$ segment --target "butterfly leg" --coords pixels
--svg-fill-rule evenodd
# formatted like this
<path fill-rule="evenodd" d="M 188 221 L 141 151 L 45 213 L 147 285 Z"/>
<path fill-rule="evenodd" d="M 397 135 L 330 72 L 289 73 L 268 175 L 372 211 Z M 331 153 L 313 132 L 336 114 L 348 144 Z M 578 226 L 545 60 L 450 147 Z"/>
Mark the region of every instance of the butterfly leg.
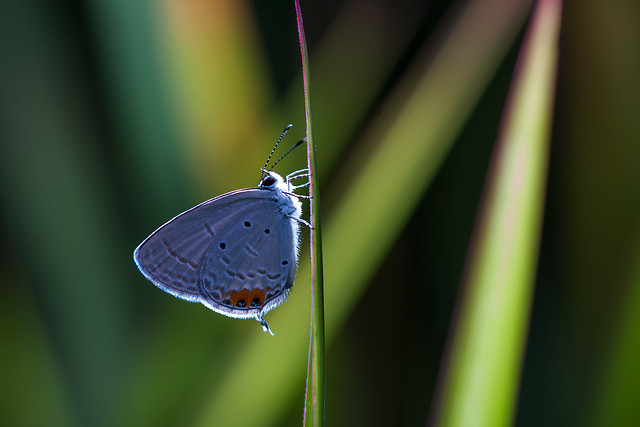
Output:
<path fill-rule="evenodd" d="M 309 182 L 304 183 L 306 184 L 296 185 L 290 185 L 290 188 L 293 190 L 300 188 L 303 188 L 309 186 Z"/>
<path fill-rule="evenodd" d="M 310 199 L 314 198 L 312 196 L 304 195 L 297 194 L 293 192 L 284 191 L 281 193 L 286 194 L 299 198 Z"/>
<path fill-rule="evenodd" d="M 301 178 L 309 176 L 308 169 L 303 169 L 292 172 L 285 177 L 287 185 L 291 186 L 291 182 L 295 179 Z M 297 185 L 292 187 L 297 188 Z"/>
<path fill-rule="evenodd" d="M 306 167 L 305 169 L 301 169 L 293 172 L 289 174 L 285 177 L 287 182 L 300 177 L 308 176 L 308 170 Z"/>
<path fill-rule="evenodd" d="M 308 229 L 313 229 L 313 228 L 310 223 L 300 218 L 299 218 L 292 216 L 288 216 L 289 218 L 298 222 L 308 227 L 310 228 Z"/>
<path fill-rule="evenodd" d="M 303 184 L 299 185 L 294 185 L 290 182 L 295 179 L 307 177 L 309 176 L 308 169 L 300 169 L 302 170 L 295 171 L 291 173 L 286 176 L 286 182 L 289 189 L 292 192 L 299 188 L 309 187 L 309 181 Z M 292 194 L 298 197 L 309 198 L 304 196 L 300 196 L 296 194 Z"/>
<path fill-rule="evenodd" d="M 301 174 L 293 176 L 287 176 L 286 179 L 287 184 L 289 184 L 290 186 L 292 180 L 297 179 L 307 177 L 310 175 L 306 173 L 305 174 Z"/>

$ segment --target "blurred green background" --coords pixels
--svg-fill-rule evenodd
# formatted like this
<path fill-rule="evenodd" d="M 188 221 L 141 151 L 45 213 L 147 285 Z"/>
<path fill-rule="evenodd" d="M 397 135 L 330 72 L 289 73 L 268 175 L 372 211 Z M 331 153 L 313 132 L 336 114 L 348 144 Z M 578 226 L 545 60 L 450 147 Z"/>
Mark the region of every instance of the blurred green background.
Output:
<path fill-rule="evenodd" d="M 142 277 L 132 261 L 132 249 L 157 227 L 181 211 L 222 192 L 258 185 L 259 170 L 284 125 L 294 123 L 285 147 L 305 136 L 298 43 L 293 2 L 254 0 L 115 0 L 6 0 L 0 4 L 0 220 L 0 426 L 66 426 L 301 425 L 308 342 L 309 296 L 307 235 L 304 231 L 300 271 L 289 302 L 266 316 L 276 336 L 265 335 L 256 322 L 230 319 L 163 293 Z M 445 1 L 346 0 L 302 3 L 310 54 L 312 103 L 322 195 L 327 329 L 327 425 L 424 425 L 429 415 L 473 227 L 532 2 L 499 0 Z M 640 3 L 620 0 L 611 2 L 566 2 L 563 11 L 547 192 L 533 303 L 514 425 L 640 425 L 640 142 Z M 275 169 L 281 173 L 305 167 L 304 150 L 297 150 Z M 400 126 L 408 116 L 413 126 Z"/>

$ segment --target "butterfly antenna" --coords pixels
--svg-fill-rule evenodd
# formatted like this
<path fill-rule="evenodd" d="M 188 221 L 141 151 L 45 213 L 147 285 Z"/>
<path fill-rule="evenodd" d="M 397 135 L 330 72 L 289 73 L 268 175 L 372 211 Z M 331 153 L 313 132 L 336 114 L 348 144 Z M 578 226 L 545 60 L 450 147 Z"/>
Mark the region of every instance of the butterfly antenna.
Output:
<path fill-rule="evenodd" d="M 293 146 L 276 161 L 268 170 L 269 171 L 270 171 L 286 156 L 292 151 L 303 143 L 307 141 L 306 137 L 305 139 L 304 137 L 303 139 L 299 141 Z"/>
<path fill-rule="evenodd" d="M 264 167 L 261 169 L 260 182 L 264 176 L 264 170 L 267 166 L 281 140 L 292 126 L 292 124 L 288 124 L 284 129 L 277 141 L 275 145 L 270 153 Z"/>

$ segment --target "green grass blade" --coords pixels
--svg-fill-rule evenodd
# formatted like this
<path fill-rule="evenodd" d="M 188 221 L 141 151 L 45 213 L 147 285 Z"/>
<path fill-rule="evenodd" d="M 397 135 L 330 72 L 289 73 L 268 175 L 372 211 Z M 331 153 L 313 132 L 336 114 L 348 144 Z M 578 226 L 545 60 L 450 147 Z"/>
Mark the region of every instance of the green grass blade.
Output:
<path fill-rule="evenodd" d="M 74 409 L 64 370 L 55 356 L 55 350 L 51 344 L 51 337 L 47 335 L 47 329 L 32 293 L 31 285 L 22 274 L 17 273 L 18 264 L 11 265 L 2 263 L 2 273 L 0 277 L 0 287 L 2 291 L 0 299 L 0 342 L 3 348 L 0 352 L 0 421 L 7 426 L 41 425 L 56 426 L 79 426 L 83 424 Z"/>
<path fill-rule="evenodd" d="M 640 239 L 636 239 L 636 255 L 631 261 L 636 263 L 631 268 L 629 280 L 626 287 L 628 296 L 622 299 L 623 304 L 619 312 L 619 326 L 613 330 L 614 334 L 611 347 L 611 352 L 604 369 L 604 380 L 602 386 L 598 388 L 598 402 L 594 419 L 594 425 L 598 427 L 614 426 L 635 426 L 640 424 L 640 410 L 637 399 L 640 394 L 640 366 L 638 362 L 640 358 L 640 340 L 638 340 L 638 327 L 640 323 Z"/>
<path fill-rule="evenodd" d="M 105 80 L 105 100 L 113 113 L 115 140 L 126 155 L 123 167 L 128 184 L 135 192 L 139 202 L 135 209 L 143 209 L 150 205 L 170 212 L 176 200 L 170 196 L 183 193 L 179 190 L 185 187 L 185 171 L 182 152 L 177 144 L 178 139 L 173 112 L 169 103 L 162 59 L 159 55 L 158 39 L 154 26 L 156 22 L 152 2 L 146 1 L 129 2 L 125 1 L 106 2 L 91 0 L 86 3 L 88 16 L 91 22 L 100 63 Z"/>
<path fill-rule="evenodd" d="M 325 404 L 325 334 L 323 273 L 320 212 L 320 194 L 318 185 L 316 151 L 313 136 L 312 116 L 310 102 L 310 74 L 308 53 L 301 9 L 299 1 L 295 0 L 295 6 L 302 62 L 303 87 L 305 103 L 308 169 L 309 177 L 310 213 L 310 223 L 312 227 L 310 231 L 311 307 L 311 328 L 309 354 L 308 361 L 305 405 L 303 425 L 307 425 L 307 419 L 312 426 L 324 426 Z"/>
<path fill-rule="evenodd" d="M 535 276 L 544 202 L 548 151 L 555 82 L 561 1 L 545 0 L 538 4 L 522 49 L 509 103 L 503 119 L 502 130 L 494 156 L 467 264 L 465 288 L 460 300 L 446 367 L 440 404 L 436 411 L 435 426 L 507 426 L 512 422 L 526 337 Z"/>
<path fill-rule="evenodd" d="M 19 41 L 13 49 L 7 51 L 0 78 L 0 141 L 0 195 L 3 222 L 10 244 L 5 247 L 26 266 L 45 333 L 50 337 L 51 351 L 44 350 L 36 325 L 20 322 L 4 323 L 8 328 L 24 328 L 24 336 L 16 335 L 11 338 L 34 344 L 32 359 L 21 358 L 20 370 L 43 375 L 42 389 L 32 393 L 29 405 L 34 411 L 43 410 L 55 401 L 62 405 L 58 414 L 51 413 L 51 422 L 67 417 L 83 425 L 107 426 L 118 404 L 129 347 L 128 331 L 132 317 L 126 289 L 128 260 L 123 256 L 123 233 L 114 205 L 116 198 L 108 181 L 107 162 L 100 148 L 106 139 L 94 125 L 96 118 L 83 64 L 75 43 L 69 43 L 69 34 L 58 31 L 57 14 L 51 14 L 47 4 L 38 2 L 18 2 L 0 12 L 0 24 L 6 31 L 1 39 Z M 27 387 L 31 381 L 26 377 L 20 386 Z M 19 351 L 22 344 L 18 342 L 12 351 Z M 50 370 L 59 365 L 62 374 Z M 19 281 L 12 281 L 8 286 L 20 286 Z M 47 392 L 55 392 L 57 396 L 47 396 Z"/>

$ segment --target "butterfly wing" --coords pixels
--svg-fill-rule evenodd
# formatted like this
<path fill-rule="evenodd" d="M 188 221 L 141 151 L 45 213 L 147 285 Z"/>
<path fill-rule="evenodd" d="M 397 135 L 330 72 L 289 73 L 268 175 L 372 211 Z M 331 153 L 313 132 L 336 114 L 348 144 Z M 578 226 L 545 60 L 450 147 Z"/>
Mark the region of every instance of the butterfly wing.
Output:
<path fill-rule="evenodd" d="M 258 317 L 282 303 L 286 297 L 287 292 L 293 285 L 297 259 L 297 222 L 292 229 L 291 219 L 280 212 L 280 205 L 267 200 L 263 200 L 252 204 L 249 209 L 243 209 L 234 214 L 229 226 L 218 234 L 203 261 L 203 267 L 200 277 L 200 290 L 206 298 L 203 303 L 214 310 L 230 316 L 243 318 Z"/>
<path fill-rule="evenodd" d="M 159 228 L 140 244 L 134 253 L 134 259 L 142 273 L 158 287 L 175 296 L 189 301 L 200 302 L 215 311 L 236 318 L 260 318 L 262 314 L 280 304 L 293 284 L 297 260 L 297 223 L 288 216 L 290 209 L 282 204 L 293 203 L 288 197 L 270 190 L 258 188 L 231 192 L 203 203 L 177 216 Z"/>

